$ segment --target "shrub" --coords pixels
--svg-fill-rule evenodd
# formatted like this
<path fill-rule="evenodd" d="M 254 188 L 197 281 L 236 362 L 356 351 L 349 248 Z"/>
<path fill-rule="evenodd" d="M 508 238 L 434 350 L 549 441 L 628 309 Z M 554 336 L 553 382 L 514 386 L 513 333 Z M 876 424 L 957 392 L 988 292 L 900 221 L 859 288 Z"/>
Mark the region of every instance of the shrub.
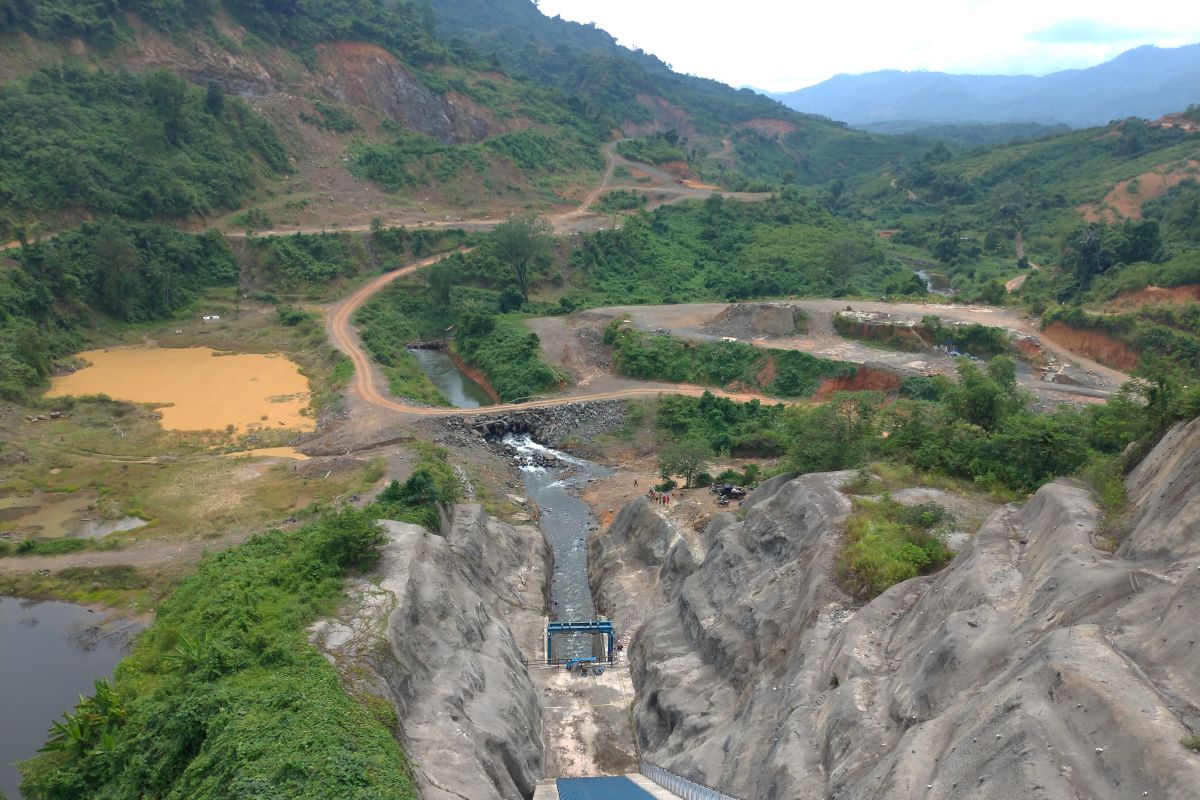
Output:
<path fill-rule="evenodd" d="M 854 597 L 865 600 L 875 597 L 895 584 L 940 568 L 954 555 L 933 528 L 946 520 L 946 510 L 931 504 L 907 508 L 885 496 L 879 501 L 854 499 L 854 511 L 848 519 L 843 547 L 838 563 L 838 575 L 843 588 Z"/>
<path fill-rule="evenodd" d="M 82 716 L 102 720 L 24 765 L 23 793 L 30 798 L 106 797 L 121 800 L 144 797 L 243 798 L 291 797 L 300 800 L 411 800 L 416 796 L 404 757 L 395 739 L 370 711 L 347 698 L 334 669 L 307 639 L 307 629 L 315 619 L 331 612 L 342 598 L 343 576 L 349 566 L 368 563 L 378 530 L 368 514 L 348 509 L 295 531 L 274 531 L 252 537 L 239 546 L 204 557 L 197 570 L 159 607 L 154 624 L 139 636 L 131 655 L 122 662 L 110 687 L 101 687 L 62 723 L 69 728 Z"/>

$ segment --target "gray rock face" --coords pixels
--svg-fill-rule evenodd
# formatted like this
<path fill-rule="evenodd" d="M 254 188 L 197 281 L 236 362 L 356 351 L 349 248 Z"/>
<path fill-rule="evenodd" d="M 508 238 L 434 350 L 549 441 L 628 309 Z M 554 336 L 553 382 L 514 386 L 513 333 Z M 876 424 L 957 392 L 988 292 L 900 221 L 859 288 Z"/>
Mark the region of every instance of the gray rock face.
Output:
<path fill-rule="evenodd" d="M 832 577 L 849 502 L 839 488 L 847 474 L 808 475 L 761 488 L 744 521 L 713 526 L 711 546 L 676 591 L 663 590 L 630 647 L 642 757 L 741 797 L 772 800 L 819 798 L 1059 798 L 1194 797 L 1200 793 L 1200 757 L 1179 745 L 1180 738 L 1200 727 L 1200 572 L 1196 455 L 1200 450 L 1200 422 L 1175 429 L 1129 479 L 1130 497 L 1138 506 L 1133 531 L 1115 556 L 1094 547 L 1098 513 L 1087 491 L 1066 481 L 1047 485 L 1022 507 L 1008 506 L 992 515 L 945 570 L 895 586 L 865 606 L 844 597 Z"/>
<path fill-rule="evenodd" d="M 592 534 L 588 541 L 588 562 L 589 582 L 598 609 L 612 620 L 623 645 L 642 622 L 649 611 L 660 604 L 663 596 L 673 596 L 687 576 L 695 570 L 702 549 L 696 532 L 681 532 L 655 511 L 655 506 L 644 497 L 640 497 L 623 507 L 608 528 Z"/>
<path fill-rule="evenodd" d="M 410 524 L 384 522 L 389 537 L 376 575 L 352 588 L 351 600 L 339 619 L 322 622 L 313 635 L 352 688 L 390 700 L 398 716 L 397 733 L 411 761 L 424 800 L 528 798 L 543 771 L 542 712 L 539 696 L 523 663 L 524 652 L 540 646 L 550 550 L 536 528 L 507 526 L 488 517 L 477 504 L 455 507 L 452 524 L 443 538 Z"/>

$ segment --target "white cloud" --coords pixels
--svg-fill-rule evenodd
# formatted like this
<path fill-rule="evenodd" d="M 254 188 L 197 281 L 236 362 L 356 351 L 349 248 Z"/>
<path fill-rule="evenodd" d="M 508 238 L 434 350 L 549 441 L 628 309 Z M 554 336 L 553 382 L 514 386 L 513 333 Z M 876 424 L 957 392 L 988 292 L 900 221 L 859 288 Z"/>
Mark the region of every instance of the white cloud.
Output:
<path fill-rule="evenodd" d="M 1098 63 L 1140 44 L 1175 46 L 1200 40 L 1200 4 L 1182 4 L 1175 0 L 1142 0 L 1134 4 L 1109 0 L 925 0 L 915 3 L 876 0 L 801 3 L 778 0 L 740 0 L 736 3 L 674 0 L 540 0 L 543 13 L 596 24 L 612 33 L 622 43 L 655 53 L 678 70 L 743 85 L 779 91 L 810 85 L 839 73 L 858 73 L 882 69 L 929 70 L 991 74 L 1037 74 Z"/>

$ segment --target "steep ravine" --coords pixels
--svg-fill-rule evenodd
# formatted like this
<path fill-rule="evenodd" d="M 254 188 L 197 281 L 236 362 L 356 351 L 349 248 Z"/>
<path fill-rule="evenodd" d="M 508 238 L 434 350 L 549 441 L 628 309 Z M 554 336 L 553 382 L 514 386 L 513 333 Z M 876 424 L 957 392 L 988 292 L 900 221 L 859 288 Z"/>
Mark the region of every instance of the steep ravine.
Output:
<path fill-rule="evenodd" d="M 351 690 L 380 698 L 397 712 L 395 731 L 409 757 L 423 800 L 516 800 L 529 797 L 543 771 L 543 714 L 540 698 L 523 662 L 525 654 L 540 649 L 551 552 L 536 527 L 507 525 L 487 516 L 478 505 L 457 505 L 442 536 L 410 524 L 384 522 L 389 537 L 376 571 L 348 588 L 349 600 L 338 619 L 324 621 L 314 631 L 314 638 L 335 664 Z"/>
<path fill-rule="evenodd" d="M 756 491 L 744 521 L 720 514 L 703 534 L 675 531 L 639 499 L 590 540 L 592 584 L 623 587 L 596 597 L 621 626 L 642 623 L 629 648 L 637 694 L 635 714 L 643 758 L 741 797 L 770 800 L 798 798 L 1179 798 L 1195 796 L 1200 785 L 1200 756 L 1182 747 L 1180 738 L 1200 728 L 1200 482 L 1200 419 L 1172 431 L 1127 480 L 1133 516 L 1121 548 L 1112 555 L 1094 547 L 1099 514 L 1087 490 L 1066 480 L 1047 485 L 1025 503 L 997 510 L 941 573 L 899 584 L 864 606 L 850 601 L 832 580 L 842 526 L 851 504 L 841 488 L 848 475 L 834 473 L 775 479 Z"/>

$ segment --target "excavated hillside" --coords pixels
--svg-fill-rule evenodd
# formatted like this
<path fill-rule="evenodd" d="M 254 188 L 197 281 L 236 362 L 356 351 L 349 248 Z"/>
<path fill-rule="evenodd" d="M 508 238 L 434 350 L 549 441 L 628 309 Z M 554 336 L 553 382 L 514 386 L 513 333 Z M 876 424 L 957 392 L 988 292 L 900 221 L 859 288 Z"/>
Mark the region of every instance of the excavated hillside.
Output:
<path fill-rule="evenodd" d="M 424 800 L 513 800 L 530 796 L 543 771 L 543 712 L 539 694 L 524 665 L 524 652 L 539 650 L 543 628 L 550 559 L 550 548 L 536 527 L 514 527 L 489 518 L 478 505 L 459 505 L 439 536 L 411 523 L 383 522 L 389 536 L 376 571 L 348 589 L 349 600 L 338 619 L 324 621 L 315 628 L 312 637 L 335 665 L 352 693 L 373 696 L 396 711 L 395 733 L 403 744 Z"/>
<path fill-rule="evenodd" d="M 623 581 L 641 591 L 601 596 L 601 607 L 629 626 L 650 609 L 629 649 L 637 695 L 634 714 L 644 758 L 744 798 L 1062 798 L 1193 797 L 1200 786 L 1200 758 L 1179 741 L 1200 726 L 1200 619 L 1200 482 L 1200 419 L 1174 429 L 1127 479 L 1132 518 L 1120 549 L 1111 554 L 1095 547 L 1100 515 L 1087 489 L 1065 480 L 1045 486 L 1023 505 L 1010 505 L 995 511 L 942 572 L 902 583 L 862 606 L 841 592 L 834 577 L 844 521 L 852 507 L 844 488 L 850 473 L 773 478 L 751 497 L 745 519 L 720 514 L 702 534 L 674 530 L 641 500 L 591 540 L 593 584 Z"/>

